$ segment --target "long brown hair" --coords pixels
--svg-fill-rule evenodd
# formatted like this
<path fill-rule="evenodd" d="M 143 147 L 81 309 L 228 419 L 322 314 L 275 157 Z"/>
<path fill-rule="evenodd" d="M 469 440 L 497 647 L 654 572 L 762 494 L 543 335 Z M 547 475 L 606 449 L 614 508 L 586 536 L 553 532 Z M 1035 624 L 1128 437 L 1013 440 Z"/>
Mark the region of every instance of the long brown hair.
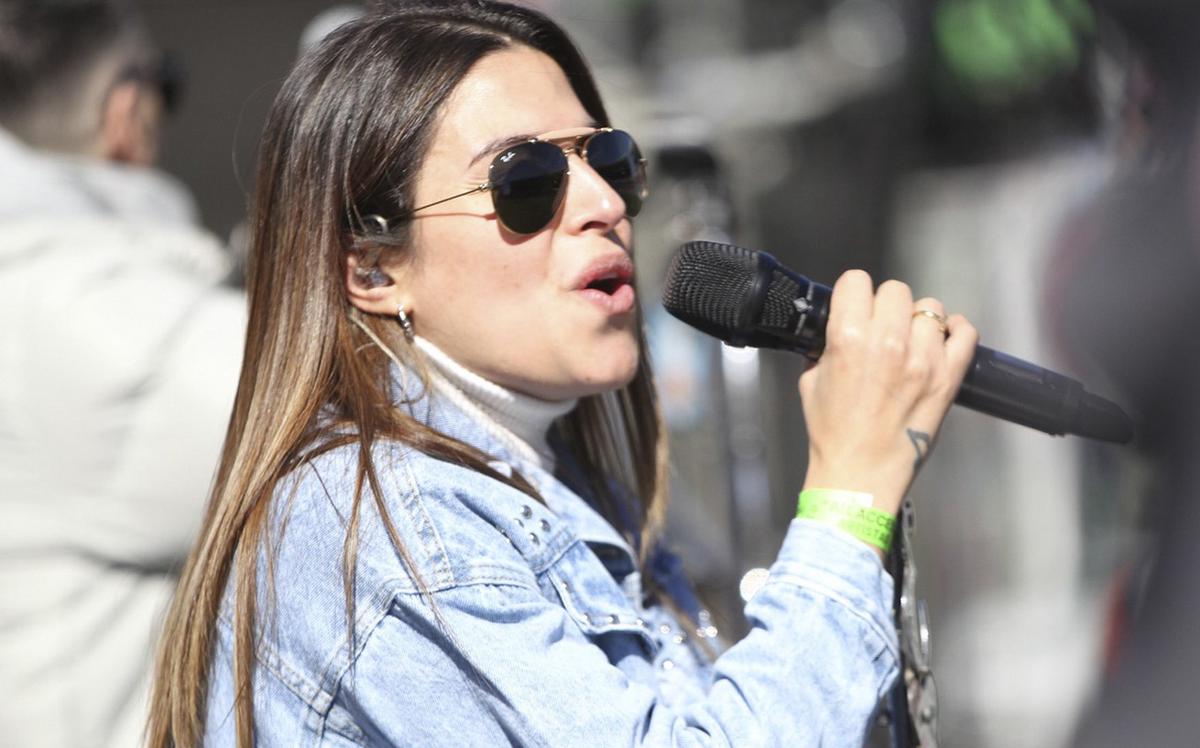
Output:
<path fill-rule="evenodd" d="M 393 405 L 389 387 L 389 356 L 367 338 L 374 337 L 419 370 L 420 366 L 394 320 L 365 315 L 353 320 L 344 289 L 345 254 L 368 245 L 360 229 L 364 214 L 400 215 L 412 205 L 413 186 L 444 101 L 479 58 L 518 43 L 540 50 L 559 63 L 588 114 L 603 125 L 609 121 L 586 63 L 561 29 L 531 9 L 484 0 L 428 1 L 388 5 L 339 29 L 303 59 L 287 79 L 271 110 L 262 140 L 252 208 L 252 247 L 248 271 L 249 319 L 242 373 L 226 442 L 199 538 L 187 561 L 166 620 L 158 655 L 147 732 L 148 745 L 191 747 L 202 742 L 213 646 L 221 599 L 233 575 L 235 712 L 239 747 L 252 745 L 254 656 L 259 628 L 257 572 L 261 561 L 270 572 L 272 559 L 265 542 L 272 498 L 281 479 L 311 457 L 347 443 L 359 445 L 358 476 L 343 551 L 346 603 L 352 617 L 357 524 L 365 484 L 405 564 L 414 568 L 389 519 L 370 454 L 375 439 L 396 439 L 435 457 L 465 465 L 537 497 L 526 480 L 496 474 L 480 451 L 428 428 Z M 558 427 L 575 459 L 592 479 L 604 513 L 640 548 L 644 565 L 665 511 L 666 443 L 640 331 L 641 365 L 629 386 L 584 400 Z M 393 240 L 374 248 L 387 255 L 406 251 L 403 226 Z M 638 520 L 631 531 L 620 520 L 618 501 Z"/>

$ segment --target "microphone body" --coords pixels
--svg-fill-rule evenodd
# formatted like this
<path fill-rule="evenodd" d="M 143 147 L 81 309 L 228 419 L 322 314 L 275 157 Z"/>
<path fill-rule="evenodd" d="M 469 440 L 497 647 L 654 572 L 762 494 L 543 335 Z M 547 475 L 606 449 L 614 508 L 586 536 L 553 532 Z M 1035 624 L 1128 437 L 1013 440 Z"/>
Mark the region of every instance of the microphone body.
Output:
<path fill-rule="evenodd" d="M 731 345 L 773 348 L 799 353 L 816 362 L 824 350 L 831 289 L 789 270 L 767 253 L 711 242 L 691 242 L 682 246 L 670 263 L 663 295 L 664 306 L 673 316 Z M 978 346 L 955 402 L 968 408 L 1055 435 L 1071 434 L 1126 444 L 1133 436 L 1132 422 L 1118 405 L 1087 392 L 1079 381 L 983 346 Z"/>

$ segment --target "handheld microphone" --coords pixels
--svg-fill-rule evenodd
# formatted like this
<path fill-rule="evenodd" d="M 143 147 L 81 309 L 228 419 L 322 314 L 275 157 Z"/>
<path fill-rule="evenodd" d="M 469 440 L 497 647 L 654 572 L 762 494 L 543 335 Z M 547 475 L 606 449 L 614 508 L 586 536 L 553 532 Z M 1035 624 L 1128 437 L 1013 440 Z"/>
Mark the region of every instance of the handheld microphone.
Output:
<path fill-rule="evenodd" d="M 668 267 L 662 302 L 669 313 L 702 331 L 735 346 L 765 347 L 791 351 L 816 361 L 824 350 L 831 289 L 783 267 L 771 254 L 713 242 L 694 241 L 681 246 Z M 1055 435 L 1071 434 L 1125 444 L 1133 438 L 1132 420 L 1118 405 L 1086 391 L 1079 381 L 983 346 L 978 346 L 955 402 L 971 409 Z"/>

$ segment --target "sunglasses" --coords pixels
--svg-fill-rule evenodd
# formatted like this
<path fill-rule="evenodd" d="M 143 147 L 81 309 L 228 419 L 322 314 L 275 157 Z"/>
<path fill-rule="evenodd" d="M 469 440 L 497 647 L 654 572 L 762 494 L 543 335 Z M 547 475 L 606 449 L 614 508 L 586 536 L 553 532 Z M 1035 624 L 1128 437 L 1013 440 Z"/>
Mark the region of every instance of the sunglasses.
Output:
<path fill-rule="evenodd" d="M 576 153 L 613 188 L 624 201 L 626 216 L 633 217 L 638 214 L 648 193 L 644 159 L 635 141 L 627 132 L 610 128 L 601 128 L 587 134 L 552 140 L 531 139 L 508 148 L 494 159 L 489 168 L 488 181 L 472 189 L 413 209 L 408 215 L 467 195 L 490 190 L 495 211 L 501 224 L 512 233 L 528 235 L 540 231 L 551 222 L 561 206 L 567 183 L 569 154 Z"/>

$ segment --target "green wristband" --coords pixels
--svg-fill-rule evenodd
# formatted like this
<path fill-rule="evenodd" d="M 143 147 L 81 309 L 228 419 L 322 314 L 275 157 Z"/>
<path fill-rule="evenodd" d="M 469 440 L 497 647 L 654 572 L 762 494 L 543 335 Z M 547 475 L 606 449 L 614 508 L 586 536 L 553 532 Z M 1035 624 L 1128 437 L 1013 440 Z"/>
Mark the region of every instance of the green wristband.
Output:
<path fill-rule="evenodd" d="M 797 517 L 821 522 L 835 526 L 852 535 L 856 538 L 887 553 L 890 548 L 895 521 L 894 516 L 872 507 L 873 497 L 868 493 L 828 489 L 805 489 L 799 493 Z"/>

